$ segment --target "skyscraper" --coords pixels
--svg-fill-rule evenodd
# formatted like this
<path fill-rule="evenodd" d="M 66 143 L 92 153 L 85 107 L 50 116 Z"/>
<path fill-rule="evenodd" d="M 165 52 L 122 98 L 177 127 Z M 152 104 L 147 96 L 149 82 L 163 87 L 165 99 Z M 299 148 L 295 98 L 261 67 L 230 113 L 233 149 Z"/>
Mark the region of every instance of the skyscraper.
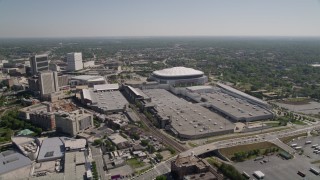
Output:
<path fill-rule="evenodd" d="M 67 56 L 67 70 L 70 71 L 75 71 L 83 69 L 82 54 L 81 52 L 74 52 L 72 53 L 68 53 Z"/>
<path fill-rule="evenodd" d="M 41 96 L 47 95 L 52 93 L 55 92 L 59 91 L 58 79 L 58 75 L 57 72 L 47 71 L 45 72 L 40 72 L 39 77 L 39 81 Z"/>
<path fill-rule="evenodd" d="M 38 72 L 47 71 L 49 70 L 49 63 L 48 56 L 47 54 L 43 54 L 41 55 L 36 55 L 31 57 L 30 59 L 31 73 L 32 75 L 36 75 Z"/>

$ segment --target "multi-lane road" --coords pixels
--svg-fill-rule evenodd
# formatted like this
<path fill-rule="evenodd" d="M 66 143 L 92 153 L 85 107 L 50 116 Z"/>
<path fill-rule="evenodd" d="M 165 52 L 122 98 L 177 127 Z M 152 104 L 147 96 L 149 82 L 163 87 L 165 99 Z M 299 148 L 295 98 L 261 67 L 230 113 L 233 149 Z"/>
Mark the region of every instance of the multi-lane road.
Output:
<path fill-rule="evenodd" d="M 299 128 L 300 129 L 292 129 L 279 131 L 275 132 L 259 134 L 260 135 L 249 136 L 241 138 L 231 139 L 220 141 L 215 142 L 196 147 L 188 150 L 181 153 L 182 156 L 190 155 L 192 153 L 195 155 L 200 155 L 218 149 L 232 147 L 240 145 L 251 144 L 262 142 L 266 142 L 266 141 L 274 143 L 282 148 L 286 149 L 290 153 L 294 152 L 292 148 L 283 143 L 281 145 L 281 141 L 279 141 L 279 138 L 293 136 L 313 130 L 320 130 L 320 124 L 311 126 Z M 137 179 L 141 180 L 154 179 L 156 176 L 170 172 L 170 163 L 174 160 L 176 156 L 168 160 L 160 163 L 156 165 L 151 169 L 144 173 L 131 179 Z"/>

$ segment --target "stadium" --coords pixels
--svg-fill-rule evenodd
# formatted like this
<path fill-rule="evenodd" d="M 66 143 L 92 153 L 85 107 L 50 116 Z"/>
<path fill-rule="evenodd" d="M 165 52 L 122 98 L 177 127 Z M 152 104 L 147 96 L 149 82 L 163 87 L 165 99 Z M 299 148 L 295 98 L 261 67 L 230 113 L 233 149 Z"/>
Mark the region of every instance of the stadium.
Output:
<path fill-rule="evenodd" d="M 149 78 L 149 80 L 154 81 L 156 81 L 161 84 L 168 84 L 174 86 L 187 86 L 202 85 L 206 83 L 208 79 L 204 74 L 202 71 L 196 70 L 191 68 L 181 67 L 172 67 L 174 68 L 170 68 L 154 71 Z"/>

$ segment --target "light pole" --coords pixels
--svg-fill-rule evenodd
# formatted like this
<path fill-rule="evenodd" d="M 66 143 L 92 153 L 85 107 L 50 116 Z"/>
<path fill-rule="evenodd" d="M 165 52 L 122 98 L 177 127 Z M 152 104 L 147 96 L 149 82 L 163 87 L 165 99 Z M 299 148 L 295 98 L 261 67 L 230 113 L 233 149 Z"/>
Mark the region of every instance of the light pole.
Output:
<path fill-rule="evenodd" d="M 209 138 L 210 126 L 208 126 L 208 131 L 207 142 L 208 144 Z"/>

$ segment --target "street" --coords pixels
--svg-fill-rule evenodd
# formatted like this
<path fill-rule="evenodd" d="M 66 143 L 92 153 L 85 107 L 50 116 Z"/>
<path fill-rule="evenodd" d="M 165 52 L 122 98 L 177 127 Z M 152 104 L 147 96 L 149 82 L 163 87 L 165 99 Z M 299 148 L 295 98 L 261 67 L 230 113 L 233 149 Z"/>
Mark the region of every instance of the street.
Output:
<path fill-rule="evenodd" d="M 98 173 L 101 180 L 103 180 L 107 179 L 106 176 L 105 172 L 103 166 L 104 168 L 104 165 L 102 155 L 100 148 L 94 147 L 95 146 L 90 146 L 92 154 L 92 157 L 93 159 L 96 163 Z"/>

